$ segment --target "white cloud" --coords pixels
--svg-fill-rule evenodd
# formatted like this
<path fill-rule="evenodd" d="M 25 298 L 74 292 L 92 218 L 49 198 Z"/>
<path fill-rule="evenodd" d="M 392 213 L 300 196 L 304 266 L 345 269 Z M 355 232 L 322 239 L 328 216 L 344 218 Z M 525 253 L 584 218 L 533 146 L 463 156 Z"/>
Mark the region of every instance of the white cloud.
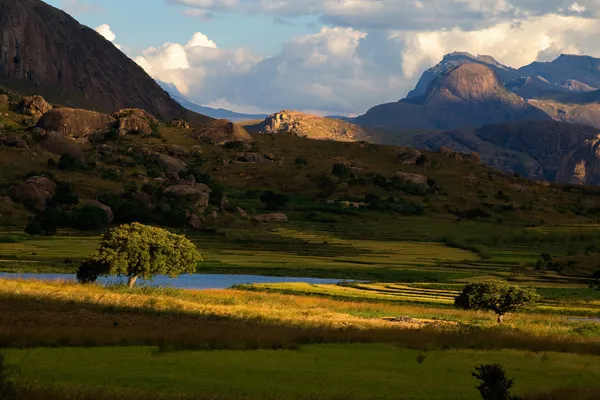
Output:
<path fill-rule="evenodd" d="M 114 44 L 120 51 L 122 47 L 118 44 L 114 43 L 115 39 L 116 39 L 116 35 L 111 29 L 110 25 L 106 24 L 103 24 L 99 26 L 94 29 L 107 40 Z"/>

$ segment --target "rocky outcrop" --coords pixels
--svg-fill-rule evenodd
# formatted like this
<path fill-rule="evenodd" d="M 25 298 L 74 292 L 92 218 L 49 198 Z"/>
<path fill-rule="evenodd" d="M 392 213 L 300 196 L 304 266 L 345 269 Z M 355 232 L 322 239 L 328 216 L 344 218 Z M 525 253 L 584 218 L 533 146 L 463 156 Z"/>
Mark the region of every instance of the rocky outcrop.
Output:
<path fill-rule="evenodd" d="M 296 111 L 284 110 L 269 116 L 259 125 L 259 132 L 266 134 L 291 134 L 314 139 L 318 139 L 342 141 L 353 141 L 366 140 L 371 137 L 364 128 L 341 120 L 321 117 Z"/>
<path fill-rule="evenodd" d="M 179 171 L 185 170 L 187 166 L 186 163 L 176 158 L 172 157 L 166 155 L 161 153 L 156 152 L 148 155 L 147 158 L 148 161 L 158 166 L 162 169 L 166 171 L 181 172 Z"/>
<path fill-rule="evenodd" d="M 13 186 L 9 188 L 8 193 L 11 198 L 16 201 L 39 210 L 45 209 L 52 198 L 55 195 L 57 186 L 55 182 L 48 178 L 36 176 L 28 179 L 24 182 Z"/>
<path fill-rule="evenodd" d="M 181 129 L 190 129 L 191 127 L 191 125 L 187 121 L 179 119 L 180 120 L 175 120 L 171 121 L 171 127 Z"/>
<path fill-rule="evenodd" d="M 186 201 L 188 208 L 201 212 L 203 212 L 209 203 L 211 190 L 208 186 L 201 184 L 189 182 L 190 183 L 173 185 L 168 187 L 163 191 L 165 195 L 174 197 L 180 201 Z"/>
<path fill-rule="evenodd" d="M 552 100 L 539 100 L 533 99 L 528 102 L 534 106 L 545 112 L 556 121 L 579 124 L 589 125 L 594 127 L 600 129 L 600 104 L 596 102 L 584 104 L 567 104 Z"/>
<path fill-rule="evenodd" d="M 42 96 L 36 95 L 34 96 L 28 96 L 23 98 L 20 102 L 17 108 L 17 111 L 23 114 L 31 115 L 38 119 L 44 114 L 49 111 L 53 108 Z"/>
<path fill-rule="evenodd" d="M 169 154 L 169 155 L 177 157 L 185 157 L 190 155 L 190 151 L 187 149 L 181 146 L 173 144 L 166 146 L 166 150 Z"/>
<path fill-rule="evenodd" d="M 128 107 L 140 107 L 165 120 L 184 118 L 187 111 L 170 97 L 142 68 L 94 30 L 80 24 L 67 14 L 39 0 L 1 0 L 0 5 L 0 24 L 3 28 L 0 32 L 0 79 L 5 85 L 18 87 L 23 92 L 41 94 L 49 101 L 74 107 L 93 108 L 109 113 Z"/>
<path fill-rule="evenodd" d="M 73 140 L 68 138 L 57 132 L 45 132 L 40 142 L 40 147 L 49 152 L 55 155 L 60 156 L 64 154 L 68 154 L 74 157 L 82 166 L 85 162 L 85 158 L 84 153 L 80 146 Z"/>
<path fill-rule="evenodd" d="M 215 120 L 194 130 L 191 135 L 195 139 L 216 144 L 224 144 L 230 142 L 235 142 L 239 141 L 244 142 L 250 142 L 253 140 L 249 133 L 242 127 L 227 120 Z"/>
<path fill-rule="evenodd" d="M 56 131 L 67 137 L 76 137 L 74 138 L 86 137 L 99 131 L 103 130 L 112 125 L 116 122 L 112 116 L 93 111 L 81 109 L 63 108 L 55 108 L 45 113 L 38 122 L 36 126 L 47 131 Z"/>
<path fill-rule="evenodd" d="M 272 213 L 268 214 L 262 214 L 256 215 L 252 217 L 252 221 L 256 223 L 279 223 L 288 222 L 288 217 L 283 213 Z"/>
<path fill-rule="evenodd" d="M 96 200 L 83 200 L 80 202 L 84 205 L 86 205 L 96 207 L 103 210 L 107 216 L 109 225 L 113 220 L 114 216 L 112 209 L 108 206 Z"/>
<path fill-rule="evenodd" d="M 119 136 L 124 136 L 128 134 L 133 134 L 150 135 L 154 132 L 152 127 L 159 122 L 156 118 L 145 110 L 132 108 L 117 111 L 113 116 L 117 121 L 117 128 Z"/>
<path fill-rule="evenodd" d="M 408 165 L 412 165 L 416 164 L 419 159 L 422 155 L 422 153 L 415 149 L 403 149 L 397 154 L 395 162 L 401 164 Z"/>

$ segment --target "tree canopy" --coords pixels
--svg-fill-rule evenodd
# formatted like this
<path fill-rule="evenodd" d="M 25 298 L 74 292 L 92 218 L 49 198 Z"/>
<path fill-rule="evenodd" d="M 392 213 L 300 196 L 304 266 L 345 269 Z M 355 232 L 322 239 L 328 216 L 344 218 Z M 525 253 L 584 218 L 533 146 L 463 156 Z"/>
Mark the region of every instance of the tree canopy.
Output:
<path fill-rule="evenodd" d="M 497 280 L 489 280 L 484 282 L 470 284 L 465 287 L 460 295 L 455 299 L 455 306 L 461 308 L 469 310 L 487 310 L 494 311 L 498 316 L 498 322 L 501 323 L 503 315 L 534 303 L 539 297 L 535 289 L 527 288 L 522 288 L 518 286 L 509 284 L 503 281 Z"/>
<path fill-rule="evenodd" d="M 129 287 L 134 285 L 137 278 L 151 279 L 155 275 L 163 274 L 175 277 L 181 274 L 195 272 L 197 262 L 202 261 L 202 257 L 197 250 L 195 245 L 184 236 L 173 234 L 166 230 L 160 228 L 147 226 L 137 223 L 131 223 L 114 228 L 105 233 L 98 250 L 91 258 L 88 265 L 103 265 L 101 275 L 116 275 L 129 277 Z"/>

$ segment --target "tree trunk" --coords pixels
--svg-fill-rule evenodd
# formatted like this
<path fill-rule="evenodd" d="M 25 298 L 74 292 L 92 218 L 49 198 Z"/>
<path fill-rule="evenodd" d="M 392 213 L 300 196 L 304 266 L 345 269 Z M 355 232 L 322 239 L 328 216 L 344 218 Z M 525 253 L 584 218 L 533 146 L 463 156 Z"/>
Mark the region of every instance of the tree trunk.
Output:
<path fill-rule="evenodd" d="M 135 285 L 137 278 L 137 276 L 131 276 L 133 277 L 129 277 L 128 281 L 128 285 L 130 289 L 131 288 Z"/>
<path fill-rule="evenodd" d="M 498 320 L 497 318 L 498 324 L 502 324 L 503 322 L 503 320 L 504 314 L 498 314 Z"/>

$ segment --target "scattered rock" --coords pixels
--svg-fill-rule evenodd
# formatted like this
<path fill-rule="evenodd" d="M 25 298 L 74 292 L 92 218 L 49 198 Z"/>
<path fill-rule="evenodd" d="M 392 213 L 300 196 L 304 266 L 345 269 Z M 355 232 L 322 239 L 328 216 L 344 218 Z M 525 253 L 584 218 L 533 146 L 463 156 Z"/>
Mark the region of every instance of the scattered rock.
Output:
<path fill-rule="evenodd" d="M 144 192 L 134 192 L 129 194 L 129 198 L 132 200 L 139 202 L 149 207 L 152 205 L 152 197 L 148 194 Z M 162 179 L 162 182 L 164 182 L 164 178 L 156 178 L 158 179 Z"/>
<path fill-rule="evenodd" d="M 288 222 L 288 218 L 285 214 L 281 213 L 271 213 L 269 214 L 261 214 L 253 216 L 252 219 L 253 222 L 266 223 L 273 223 Z"/>
<path fill-rule="evenodd" d="M 0 196 L 0 216 L 9 215 L 13 215 L 18 214 L 17 206 L 16 205 L 9 196 Z"/>
<path fill-rule="evenodd" d="M 211 190 L 207 185 L 196 183 L 192 183 L 188 184 L 180 184 L 169 186 L 164 190 L 164 194 L 173 196 L 180 200 L 186 200 L 188 204 L 188 207 L 201 212 L 208 206 L 210 197 Z"/>
<path fill-rule="evenodd" d="M 216 144 L 224 144 L 230 142 L 236 142 L 240 141 L 245 142 L 250 142 L 253 140 L 249 133 L 242 127 L 227 120 L 222 119 L 218 120 L 214 120 L 203 126 L 194 130 L 191 135 L 194 139 L 210 142 Z"/>
<path fill-rule="evenodd" d="M 148 155 L 147 160 L 155 164 L 161 168 L 167 171 L 173 171 L 177 172 L 185 170 L 187 166 L 186 163 L 176 158 L 165 155 L 161 153 L 156 152 Z"/>
<path fill-rule="evenodd" d="M 272 163 L 273 161 L 266 157 L 266 156 L 255 153 L 241 153 L 237 155 L 236 161 L 242 163 L 253 163 L 257 164 Z"/>
<path fill-rule="evenodd" d="M 189 151 L 185 148 L 181 146 L 173 144 L 166 146 L 167 151 L 170 155 L 174 156 L 181 157 L 189 156 Z"/>
<path fill-rule="evenodd" d="M 8 191 L 9 196 L 14 200 L 23 204 L 32 206 L 39 210 L 45 209 L 52 198 L 55 195 L 57 186 L 55 182 L 48 178 L 36 176 L 28 179 L 23 183 L 10 187 Z"/>
<path fill-rule="evenodd" d="M 180 179 L 179 173 L 177 171 L 173 170 L 170 170 L 166 172 L 166 177 L 169 181 L 174 182 L 178 182 Z"/>
<path fill-rule="evenodd" d="M 82 204 L 91 206 L 99 208 L 103 210 L 106 214 L 108 218 L 108 222 L 109 224 L 113 221 L 114 217 L 114 215 L 110 207 L 96 200 L 82 200 Z"/>
<path fill-rule="evenodd" d="M 113 117 L 118 120 L 129 117 L 133 116 L 147 121 L 152 124 L 155 124 L 159 122 L 158 119 L 148 112 L 142 109 L 136 108 L 128 108 L 117 111 L 113 115 Z"/>
<path fill-rule="evenodd" d="M 179 119 L 180 120 L 175 120 L 171 121 L 171 126 L 175 128 L 184 129 L 190 129 L 191 127 L 189 123 L 187 121 Z"/>
<path fill-rule="evenodd" d="M 56 131 L 67 137 L 85 137 L 104 129 L 115 123 L 115 119 L 109 115 L 87 110 L 67 108 L 56 108 L 47 112 L 41 117 L 36 126 L 47 131 Z"/>
<path fill-rule="evenodd" d="M 192 147 L 191 151 L 193 156 L 199 156 L 203 154 L 203 150 L 202 150 L 201 146 L 196 145 Z"/>
<path fill-rule="evenodd" d="M 419 186 L 421 186 L 425 188 L 429 188 L 430 186 L 428 177 L 427 177 L 423 175 L 401 172 L 396 172 L 395 176 L 400 180 L 405 182 L 409 182 Z"/>
<path fill-rule="evenodd" d="M 18 112 L 24 114 L 28 114 L 33 116 L 38 119 L 53 108 L 42 96 L 37 95 L 35 96 L 29 96 L 22 98 L 17 108 Z"/>
<path fill-rule="evenodd" d="M 416 320 L 410 317 L 406 316 L 398 316 L 400 317 L 396 317 L 390 320 L 392 322 L 413 323 L 417 322 Z"/>
<path fill-rule="evenodd" d="M 125 136 L 128 134 L 136 134 L 148 136 L 154 133 L 148 121 L 136 115 L 132 115 L 118 119 L 118 128 L 117 128 L 119 136 Z"/>

